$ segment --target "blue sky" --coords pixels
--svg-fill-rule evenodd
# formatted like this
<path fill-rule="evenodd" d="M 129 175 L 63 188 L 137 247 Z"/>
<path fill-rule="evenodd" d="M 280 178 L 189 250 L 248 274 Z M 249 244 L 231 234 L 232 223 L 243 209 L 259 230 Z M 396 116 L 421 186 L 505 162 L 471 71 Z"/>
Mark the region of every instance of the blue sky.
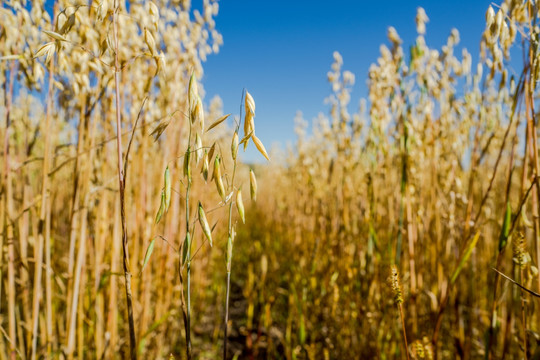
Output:
<path fill-rule="evenodd" d="M 432 1 L 387 1 L 337 0 L 330 1 L 284 0 L 261 1 L 257 0 L 221 0 L 219 13 L 216 19 L 216 26 L 223 36 L 224 43 L 218 54 L 210 56 L 204 66 L 205 73 L 203 79 L 207 102 L 216 94 L 223 99 L 225 112 L 238 113 L 242 89 L 246 88 L 253 96 L 256 102 L 256 132 L 268 149 L 274 144 L 284 147 L 288 142 L 294 142 L 294 118 L 297 111 L 302 111 L 306 120 L 311 121 L 320 112 L 327 113 L 328 109 L 323 100 L 330 94 L 330 86 L 327 82 L 326 75 L 333 60 L 332 53 L 339 50 L 344 60 L 343 69 L 355 73 L 356 79 L 351 102 L 356 110 L 359 99 L 367 94 L 366 83 L 368 68 L 378 57 L 380 44 L 387 43 L 386 33 L 389 26 L 394 26 L 403 40 L 406 49 L 416 38 L 415 11 L 420 6 L 424 8 L 430 20 L 427 26 L 426 40 L 429 47 L 441 48 L 453 27 L 459 30 L 461 39 L 460 46 L 467 48 L 476 60 L 485 20 L 485 13 L 491 2 L 486 0 Z M 262 157 L 249 149 L 244 158 L 250 161 L 264 161 Z"/>

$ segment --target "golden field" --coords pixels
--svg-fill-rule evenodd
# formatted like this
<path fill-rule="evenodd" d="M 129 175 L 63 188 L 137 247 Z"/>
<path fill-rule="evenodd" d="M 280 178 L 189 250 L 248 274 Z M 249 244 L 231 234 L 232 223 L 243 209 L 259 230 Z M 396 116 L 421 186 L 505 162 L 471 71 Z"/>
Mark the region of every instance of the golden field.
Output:
<path fill-rule="evenodd" d="M 0 359 L 482 359 L 540 359 L 540 274 L 540 163 L 538 157 L 538 82 L 540 78 L 539 5 L 535 0 L 509 0 L 488 7 L 477 63 L 466 49 L 458 53 L 459 32 L 454 29 L 441 49 L 430 48 L 425 41 L 427 14 L 418 8 L 415 43 L 405 45 L 393 27 L 368 73 L 368 95 L 357 113 L 349 112 L 355 75 L 343 68 L 344 59 L 336 52 L 328 75 L 330 111 L 311 124 L 297 117 L 297 141 L 288 150 L 269 152 L 257 136 L 257 98 L 247 90 L 231 89 L 242 95 L 241 113 L 229 114 L 224 110 L 238 105 L 205 100 L 202 79 L 206 57 L 218 51 L 223 39 L 216 29 L 217 1 L 205 0 L 201 12 L 192 8 L 190 1 L 136 0 L 127 3 L 114 0 L 79 2 L 55 0 L 52 13 L 45 11 L 45 0 L 6 0 L 0 8 L 0 132 L 2 144 L 0 208 Z M 241 155 L 248 146 L 270 160 L 256 165 L 245 162 Z"/>

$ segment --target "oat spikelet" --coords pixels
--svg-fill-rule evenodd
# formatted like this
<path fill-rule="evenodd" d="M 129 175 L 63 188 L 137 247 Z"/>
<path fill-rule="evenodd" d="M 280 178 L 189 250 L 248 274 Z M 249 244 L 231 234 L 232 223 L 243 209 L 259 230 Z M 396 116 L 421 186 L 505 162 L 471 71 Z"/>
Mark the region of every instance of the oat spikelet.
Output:
<path fill-rule="evenodd" d="M 257 183 L 255 175 L 252 169 L 250 169 L 250 191 L 251 199 L 254 201 L 256 201 L 257 195 Z"/>
<path fill-rule="evenodd" d="M 245 108 L 244 131 L 244 136 L 245 140 L 244 145 L 244 150 L 246 149 L 249 142 L 249 139 L 255 130 L 254 120 L 255 112 L 255 103 L 252 96 L 246 90 L 245 101 Z"/>
<path fill-rule="evenodd" d="M 233 160 L 236 160 L 238 149 L 239 141 L 237 132 L 235 132 L 233 136 L 232 142 L 231 145 L 231 152 Z"/>
<path fill-rule="evenodd" d="M 192 124 L 193 124 L 198 121 L 200 125 L 201 129 L 204 129 L 204 110 L 203 106 L 202 101 L 199 96 L 197 96 L 194 108 L 191 111 L 191 116 L 190 116 Z"/>
<path fill-rule="evenodd" d="M 166 207 L 165 194 L 165 193 L 163 190 L 161 193 L 161 200 L 159 209 L 156 215 L 155 224 L 158 224 L 162 217 Z"/>
<path fill-rule="evenodd" d="M 203 147 L 202 140 L 198 133 L 196 133 L 195 140 L 195 147 L 196 163 L 198 166 L 199 162 L 203 156 L 204 150 L 203 152 Z"/>
<path fill-rule="evenodd" d="M 494 22 L 495 17 L 495 13 L 492 7 L 493 6 L 489 6 L 487 11 L 486 14 L 486 27 L 489 28 Z"/>
<path fill-rule="evenodd" d="M 198 212 L 199 222 L 201 226 L 203 233 L 208 240 L 210 244 L 211 248 L 213 244 L 212 239 L 211 230 L 205 215 L 201 202 L 199 200 L 198 207 Z"/>
<path fill-rule="evenodd" d="M 196 76 L 193 72 L 192 74 L 189 81 L 188 92 L 188 97 L 189 113 L 191 114 L 196 105 L 198 96 L 198 89 Z"/>
<path fill-rule="evenodd" d="M 243 223 L 245 224 L 245 211 L 243 202 L 242 197 L 241 189 L 238 189 L 236 199 L 236 203 L 238 212 L 241 218 Z"/>
<path fill-rule="evenodd" d="M 253 98 L 250 93 L 246 91 L 245 101 L 246 111 L 249 111 L 254 117 L 255 113 L 255 103 Z"/>
<path fill-rule="evenodd" d="M 209 169 L 208 154 L 206 150 L 204 152 L 203 159 L 203 163 L 202 167 L 201 172 L 205 181 L 206 182 L 207 182 Z"/>
<path fill-rule="evenodd" d="M 157 52 L 155 40 L 149 29 L 145 28 L 144 31 L 144 38 L 145 42 L 148 47 L 150 51 L 151 55 L 155 55 Z"/>
<path fill-rule="evenodd" d="M 263 144 L 258 137 L 253 134 L 252 138 L 255 145 L 261 154 L 269 161 L 269 157 L 265 148 Z"/>
<path fill-rule="evenodd" d="M 214 128 L 220 124 L 227 119 L 230 115 L 230 113 L 219 118 L 206 129 L 206 133 L 207 132 Z"/>
<path fill-rule="evenodd" d="M 225 196 L 225 192 L 224 187 L 221 176 L 220 163 L 220 159 L 219 155 L 217 155 L 214 162 L 214 168 L 213 177 L 216 184 L 216 186 L 218 193 L 224 202 L 225 202 L 226 197 Z"/>
<path fill-rule="evenodd" d="M 191 150 L 189 146 L 184 156 L 184 161 L 183 170 L 184 176 L 188 178 L 189 181 L 191 178 L 191 168 L 190 164 Z"/>

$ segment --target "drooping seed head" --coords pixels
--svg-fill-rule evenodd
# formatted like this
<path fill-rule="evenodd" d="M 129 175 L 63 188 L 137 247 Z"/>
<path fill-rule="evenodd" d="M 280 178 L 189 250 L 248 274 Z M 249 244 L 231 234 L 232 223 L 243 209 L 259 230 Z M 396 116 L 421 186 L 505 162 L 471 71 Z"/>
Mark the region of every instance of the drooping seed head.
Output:
<path fill-rule="evenodd" d="M 191 237 L 189 232 L 187 232 L 186 235 L 183 245 L 182 258 L 182 263 L 185 263 L 188 259 L 188 255 L 190 255 L 191 251 Z"/>
<path fill-rule="evenodd" d="M 213 244 L 212 239 L 211 230 L 205 215 L 201 202 L 199 200 L 198 207 L 198 212 L 199 222 L 201 226 L 203 233 L 208 240 L 211 247 Z"/>
<path fill-rule="evenodd" d="M 202 167 L 201 172 L 205 181 L 206 182 L 207 182 L 209 169 L 208 154 L 206 150 L 204 152 L 203 159 L 203 163 Z"/>
<path fill-rule="evenodd" d="M 222 180 L 220 168 L 220 159 L 218 154 L 214 162 L 214 171 L 213 176 L 219 196 L 221 197 L 224 202 L 226 201 L 226 197 L 224 187 Z"/>
<path fill-rule="evenodd" d="M 261 154 L 269 161 L 269 157 L 263 144 L 261 140 L 254 134 L 253 134 L 252 138 L 255 145 Z"/>
<path fill-rule="evenodd" d="M 243 223 L 245 224 L 245 211 L 243 202 L 242 197 L 241 189 L 238 189 L 236 199 L 236 203 L 238 212 L 241 218 Z"/>
<path fill-rule="evenodd" d="M 149 29 L 145 28 L 144 31 L 144 38 L 145 42 L 149 49 L 151 54 L 154 55 L 157 53 L 155 40 Z"/>
<path fill-rule="evenodd" d="M 193 72 L 192 74 L 189 81 L 188 92 L 188 104 L 189 108 L 188 110 L 190 114 L 192 113 L 193 109 L 195 109 L 197 101 L 198 95 L 198 89 L 196 76 Z"/>
<path fill-rule="evenodd" d="M 245 108 L 247 113 L 249 111 L 251 114 L 255 115 L 255 103 L 253 98 L 250 93 L 246 91 L 245 100 Z"/>
<path fill-rule="evenodd" d="M 197 166 L 199 162 L 203 156 L 204 151 L 201 137 L 200 137 L 198 132 L 197 131 L 195 138 L 195 144 L 196 150 L 195 148 L 196 161 Z"/>
<path fill-rule="evenodd" d="M 166 204 L 165 197 L 165 193 L 162 189 L 161 196 L 160 206 L 159 209 L 156 215 L 155 224 L 158 224 L 162 217 L 164 212 L 165 212 Z"/>
<path fill-rule="evenodd" d="M 251 199 L 254 201 L 256 201 L 257 193 L 257 183 L 255 175 L 252 169 L 250 169 L 250 191 Z"/>
<path fill-rule="evenodd" d="M 232 139 L 231 148 L 231 152 L 233 160 L 236 160 L 238 149 L 238 145 L 239 140 L 238 138 L 238 134 L 235 130 L 235 132 Z"/>
<path fill-rule="evenodd" d="M 151 0 L 148 5 L 149 5 L 149 13 L 152 19 L 152 22 L 154 26 L 156 29 L 157 31 L 157 26 L 159 19 L 159 11 L 157 6 Z"/>
<path fill-rule="evenodd" d="M 183 170 L 184 176 L 188 178 L 188 181 L 191 180 L 191 168 L 190 161 L 191 153 L 191 149 L 188 145 L 188 148 L 184 156 L 184 163 Z"/>
<path fill-rule="evenodd" d="M 244 138 L 246 138 L 244 145 L 244 150 L 246 149 L 249 142 L 249 137 L 254 133 L 255 129 L 254 121 L 255 111 L 255 103 L 252 96 L 246 90 L 245 101 L 245 108 L 244 131 Z"/>
<path fill-rule="evenodd" d="M 204 127 L 204 110 L 203 106 L 202 101 L 198 95 L 197 97 L 194 108 L 192 109 L 190 118 L 191 120 L 192 125 L 193 124 L 198 121 L 202 130 Z"/>
<path fill-rule="evenodd" d="M 208 153 L 208 158 L 210 162 L 213 157 L 215 151 L 216 143 L 214 142 L 210 148 L 209 152 Z"/>
<path fill-rule="evenodd" d="M 486 14 L 486 27 L 488 28 L 493 24 L 495 17 L 495 13 L 492 7 L 493 6 L 489 6 L 487 11 Z"/>

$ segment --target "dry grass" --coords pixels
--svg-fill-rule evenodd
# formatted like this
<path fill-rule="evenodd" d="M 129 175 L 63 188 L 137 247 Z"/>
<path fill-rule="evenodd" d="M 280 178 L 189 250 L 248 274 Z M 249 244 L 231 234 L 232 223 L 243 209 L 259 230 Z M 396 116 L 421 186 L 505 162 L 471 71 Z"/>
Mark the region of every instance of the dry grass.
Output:
<path fill-rule="evenodd" d="M 51 19 L 40 0 L 25 5 L 13 0 L 0 6 L 0 57 L 2 161 L 0 232 L 0 359 L 75 358 L 213 358 L 328 359 L 535 358 L 540 352 L 538 261 L 540 257 L 540 191 L 537 137 L 538 25 L 536 2 L 507 1 L 488 10 L 478 65 L 466 50 L 456 56 L 459 34 L 455 29 L 439 51 L 425 44 L 427 16 L 420 8 L 416 20 L 418 37 L 408 52 L 393 27 L 379 57 L 369 70 L 369 95 L 357 113 L 349 113 L 354 74 L 342 70 L 343 60 L 337 52 L 328 79 L 332 89 L 329 117 L 319 117 L 308 134 L 306 121 L 298 119 L 298 141 L 283 160 L 277 153 L 269 164 L 247 167 L 236 153 L 249 144 L 270 158 L 255 132 L 255 99 L 245 91 L 242 115 L 224 117 L 218 100 L 203 106 L 202 63 L 208 54 L 217 52 L 222 41 L 214 22 L 218 3 L 206 0 L 202 14 L 192 9 L 188 0 L 167 8 L 164 2 L 132 1 L 129 10 L 110 0 L 77 6 L 58 0 Z M 511 54 L 522 69 L 513 74 L 507 60 Z M 524 289 L 514 285 L 492 267 L 519 283 Z"/>

